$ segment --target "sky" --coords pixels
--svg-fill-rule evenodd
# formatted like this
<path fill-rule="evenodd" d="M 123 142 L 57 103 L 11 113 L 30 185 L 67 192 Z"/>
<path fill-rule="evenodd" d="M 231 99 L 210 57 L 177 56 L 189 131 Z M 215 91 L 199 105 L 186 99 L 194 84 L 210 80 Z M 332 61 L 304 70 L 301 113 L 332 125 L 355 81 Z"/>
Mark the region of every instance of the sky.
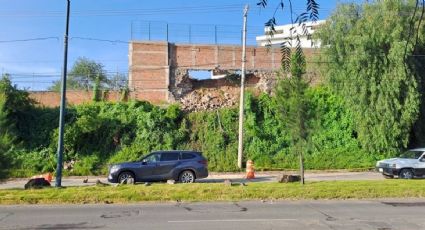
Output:
<path fill-rule="evenodd" d="M 116 0 L 71 0 L 71 11 L 69 37 L 68 64 L 68 69 L 72 68 L 74 61 L 79 57 L 85 57 L 103 64 L 108 74 L 121 73 L 128 74 L 128 42 L 132 40 L 167 40 L 167 23 L 168 25 L 168 41 L 179 43 L 203 43 L 240 44 L 240 33 L 242 25 L 243 8 L 247 3 L 250 8 L 248 14 L 248 45 L 255 45 L 255 36 L 262 35 L 265 22 L 272 16 L 280 0 L 268 0 L 269 6 L 264 9 L 256 5 L 260 0 Z M 29 90 L 45 90 L 55 80 L 60 79 L 61 71 L 63 64 L 63 44 L 65 28 L 66 0 L 0 0 L 0 71 L 11 75 L 12 81 L 20 87 Z M 320 4 L 319 19 L 326 19 L 338 3 L 348 1 L 336 0 L 316 0 Z M 284 1 L 285 8 L 276 12 L 277 24 L 286 24 L 290 22 L 288 1 Z M 293 0 L 293 8 L 295 13 L 301 13 L 305 8 L 306 0 Z"/>

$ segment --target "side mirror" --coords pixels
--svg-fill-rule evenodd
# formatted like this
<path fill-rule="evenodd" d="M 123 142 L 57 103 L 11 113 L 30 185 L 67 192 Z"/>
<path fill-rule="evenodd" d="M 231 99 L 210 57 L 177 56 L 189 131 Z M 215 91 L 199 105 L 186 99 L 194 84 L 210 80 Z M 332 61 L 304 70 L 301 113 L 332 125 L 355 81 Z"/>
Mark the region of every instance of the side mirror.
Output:
<path fill-rule="evenodd" d="M 142 162 L 142 165 L 147 165 L 147 160 L 145 158 Z"/>

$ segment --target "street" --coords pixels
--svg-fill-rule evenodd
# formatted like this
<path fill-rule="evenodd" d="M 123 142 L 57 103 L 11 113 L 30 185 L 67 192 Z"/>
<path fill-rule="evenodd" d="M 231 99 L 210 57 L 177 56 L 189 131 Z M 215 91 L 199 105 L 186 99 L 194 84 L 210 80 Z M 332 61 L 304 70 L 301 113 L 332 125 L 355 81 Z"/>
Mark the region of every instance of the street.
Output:
<path fill-rule="evenodd" d="M 0 229 L 201 229 L 205 230 L 214 229 L 327 229 L 359 229 L 390 230 L 400 229 L 405 230 L 425 229 L 425 199 L 410 199 L 408 200 L 376 200 L 318 201 L 266 201 L 223 203 L 178 203 L 155 204 L 151 203 L 124 205 L 63 205 L 47 206 L 43 205 L 31 206 L 0 206 Z"/>

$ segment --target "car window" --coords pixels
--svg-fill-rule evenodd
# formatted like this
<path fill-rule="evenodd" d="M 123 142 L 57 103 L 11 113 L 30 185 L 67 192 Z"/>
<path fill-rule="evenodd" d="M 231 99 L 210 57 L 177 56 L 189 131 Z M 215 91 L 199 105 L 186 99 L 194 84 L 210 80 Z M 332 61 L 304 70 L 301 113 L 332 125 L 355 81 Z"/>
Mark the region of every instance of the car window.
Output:
<path fill-rule="evenodd" d="M 425 152 L 421 151 L 408 151 L 404 152 L 401 156 L 401 158 L 416 159 L 417 159 Z"/>
<path fill-rule="evenodd" d="M 176 152 L 164 152 L 161 154 L 161 158 L 160 161 L 174 161 L 178 160 L 178 153 Z"/>
<path fill-rule="evenodd" d="M 184 160 L 196 158 L 196 155 L 195 155 L 191 153 L 181 153 L 181 159 Z"/>
<path fill-rule="evenodd" d="M 155 153 L 155 154 L 150 155 L 145 158 L 144 159 L 143 161 L 151 163 L 156 162 L 158 162 L 160 158 L 160 154 L 159 153 Z"/>

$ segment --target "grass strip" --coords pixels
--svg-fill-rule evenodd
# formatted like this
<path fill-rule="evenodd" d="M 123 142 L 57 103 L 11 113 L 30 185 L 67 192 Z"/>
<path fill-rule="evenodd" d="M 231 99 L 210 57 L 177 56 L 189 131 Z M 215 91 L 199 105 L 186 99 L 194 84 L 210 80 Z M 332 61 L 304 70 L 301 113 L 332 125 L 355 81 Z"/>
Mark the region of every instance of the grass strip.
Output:
<path fill-rule="evenodd" d="M 245 186 L 234 185 L 230 186 L 220 183 L 173 184 L 175 185 L 155 183 L 150 186 L 139 185 L 109 186 L 95 186 L 59 188 L 48 188 L 37 190 L 22 190 L 16 189 L 4 190 L 0 190 L 0 204 L 6 205 L 13 204 L 85 204 L 108 203 L 123 203 L 146 202 L 153 201 L 158 202 L 193 201 L 228 201 L 251 200 L 292 200 L 315 199 L 359 199 L 382 198 L 421 198 L 425 197 L 425 180 L 378 180 L 374 181 L 336 181 L 308 182 L 303 186 L 298 183 L 285 184 L 265 182 L 249 183 Z"/>

